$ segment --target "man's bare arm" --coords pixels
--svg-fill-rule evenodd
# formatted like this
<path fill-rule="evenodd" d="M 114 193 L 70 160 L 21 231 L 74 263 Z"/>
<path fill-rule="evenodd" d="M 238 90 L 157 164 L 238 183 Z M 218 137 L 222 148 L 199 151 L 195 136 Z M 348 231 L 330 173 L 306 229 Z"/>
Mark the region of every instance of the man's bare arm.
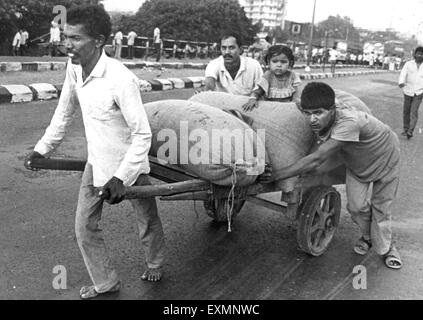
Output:
<path fill-rule="evenodd" d="M 204 91 L 214 91 L 216 87 L 216 79 L 215 79 L 211 77 L 206 77 L 205 80 L 205 84 Z"/>
<path fill-rule="evenodd" d="M 320 146 L 318 150 L 304 157 L 298 161 L 291 165 L 274 172 L 273 176 L 276 180 L 280 180 L 303 174 L 310 171 L 314 170 L 318 167 L 327 159 L 340 150 L 346 143 L 332 139 L 330 139 L 324 143 Z"/>

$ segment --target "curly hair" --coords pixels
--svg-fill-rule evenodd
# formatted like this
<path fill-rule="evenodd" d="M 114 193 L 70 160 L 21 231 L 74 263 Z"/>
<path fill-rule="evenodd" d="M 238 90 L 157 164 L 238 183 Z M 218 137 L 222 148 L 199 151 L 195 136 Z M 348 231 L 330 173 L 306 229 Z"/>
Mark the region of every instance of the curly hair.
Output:
<path fill-rule="evenodd" d="M 106 42 L 111 33 L 112 26 L 110 17 L 102 5 L 85 5 L 79 6 L 72 7 L 68 10 L 67 15 L 67 24 L 71 25 L 82 24 L 86 33 L 93 38 L 97 38 L 101 35 L 103 35 L 105 39 L 104 44 Z"/>
<path fill-rule="evenodd" d="M 288 47 L 281 45 L 274 45 L 269 47 L 268 51 L 265 57 L 265 61 L 268 66 L 269 63 L 271 58 L 278 55 L 283 54 L 288 58 L 289 63 L 289 67 L 293 68 L 294 64 L 294 56 L 292 50 Z"/>

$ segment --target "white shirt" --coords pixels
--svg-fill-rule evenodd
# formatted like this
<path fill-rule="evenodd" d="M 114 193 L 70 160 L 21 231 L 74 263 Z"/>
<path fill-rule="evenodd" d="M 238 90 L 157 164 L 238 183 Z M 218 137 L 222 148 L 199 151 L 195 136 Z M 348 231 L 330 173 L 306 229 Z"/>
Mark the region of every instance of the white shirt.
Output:
<path fill-rule="evenodd" d="M 127 44 L 133 46 L 134 44 L 135 39 L 137 36 L 137 34 L 133 31 L 132 31 L 128 34 L 127 39 Z"/>
<path fill-rule="evenodd" d="M 120 44 L 122 43 L 123 35 L 121 31 L 119 31 L 115 34 L 114 38 L 115 44 Z"/>
<path fill-rule="evenodd" d="M 398 84 L 406 84 L 403 88 L 404 94 L 410 96 L 419 95 L 423 93 L 423 62 L 418 69 L 416 61 L 412 60 L 406 62 L 400 73 Z"/>
<path fill-rule="evenodd" d="M 205 73 L 205 77 L 210 77 L 216 79 L 216 91 L 220 91 L 238 95 L 250 95 L 252 90 L 254 89 L 263 75 L 263 71 L 258 61 L 252 58 L 240 56 L 241 61 L 240 64 L 240 68 L 237 73 L 235 79 L 233 79 L 225 67 L 223 56 L 221 56 L 209 62 L 206 68 Z"/>
<path fill-rule="evenodd" d="M 154 42 L 156 43 L 160 43 L 160 30 L 157 26 L 154 30 Z"/>
<path fill-rule="evenodd" d="M 71 122 L 76 108 L 80 106 L 82 113 L 88 149 L 88 162 L 93 166 L 93 185 L 97 187 L 102 186 L 114 176 L 122 180 L 125 186 L 133 185 L 140 174 L 148 174 L 150 170 L 148 158 L 152 135 L 148 119 L 141 98 L 137 77 L 120 62 L 109 57 L 103 52 L 94 69 L 83 83 L 82 76 L 82 69 L 80 65 L 73 65 L 69 60 L 66 72 L 66 76 L 59 102 L 51 122 L 44 135 L 33 149 L 43 155 L 48 154 L 60 145 Z"/>
<path fill-rule="evenodd" d="M 21 45 L 25 45 L 27 40 L 28 40 L 29 36 L 28 32 L 24 31 L 23 33 L 22 31 L 21 38 Z"/>
<path fill-rule="evenodd" d="M 13 41 L 12 46 L 20 47 L 21 43 L 21 36 L 19 32 L 17 32 L 14 37 Z"/>
<path fill-rule="evenodd" d="M 329 61 L 336 61 L 337 59 L 337 50 L 333 49 L 331 49 L 329 53 Z"/>
<path fill-rule="evenodd" d="M 60 28 L 58 27 L 51 27 L 50 30 L 50 43 L 55 42 L 59 42 L 61 41 L 60 36 Z"/>

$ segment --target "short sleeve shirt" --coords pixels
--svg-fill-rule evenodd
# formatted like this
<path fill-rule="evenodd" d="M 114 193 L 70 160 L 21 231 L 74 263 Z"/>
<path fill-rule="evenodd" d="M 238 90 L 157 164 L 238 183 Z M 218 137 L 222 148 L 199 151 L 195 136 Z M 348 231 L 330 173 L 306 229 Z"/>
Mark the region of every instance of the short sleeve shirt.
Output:
<path fill-rule="evenodd" d="M 205 72 L 205 78 L 210 77 L 216 80 L 216 91 L 225 92 L 238 95 L 250 95 L 252 91 L 256 86 L 263 75 L 263 71 L 258 61 L 248 57 L 241 57 L 240 69 L 233 80 L 231 76 L 224 65 L 224 60 L 222 56 L 211 61 L 207 66 Z"/>
<path fill-rule="evenodd" d="M 127 41 L 128 45 L 132 45 L 130 46 L 134 45 L 135 39 L 137 36 L 137 34 L 133 31 L 132 31 L 128 34 L 127 39 Z"/>
<path fill-rule="evenodd" d="M 154 42 L 156 43 L 160 43 L 160 29 L 156 27 L 154 30 Z"/>
<path fill-rule="evenodd" d="M 337 59 L 337 51 L 335 49 L 331 49 L 329 53 L 329 61 L 336 61 Z"/>
<path fill-rule="evenodd" d="M 337 106 L 335 123 L 325 137 L 320 137 L 322 141 L 330 138 L 347 143 L 341 150 L 341 155 L 347 168 L 353 174 L 362 182 L 368 182 L 375 181 L 383 177 L 392 169 L 399 165 L 400 157 L 400 150 L 398 138 L 391 128 L 371 115 L 348 106 L 343 105 Z"/>
<path fill-rule="evenodd" d="M 18 46 L 19 47 L 21 43 L 21 36 L 19 32 L 15 34 L 12 45 L 14 46 Z"/>
<path fill-rule="evenodd" d="M 287 101 L 291 101 L 293 95 L 297 90 L 298 86 L 302 83 L 299 77 L 295 72 L 291 71 L 286 72 L 282 77 L 276 77 L 274 73 L 270 71 L 266 71 L 263 76 L 258 83 L 258 87 L 260 87 L 264 90 L 265 94 L 265 99 L 268 100 L 284 102 Z"/>
<path fill-rule="evenodd" d="M 117 32 L 114 38 L 116 44 L 121 44 L 122 42 L 123 36 L 122 32 L 118 31 L 120 32 Z"/>

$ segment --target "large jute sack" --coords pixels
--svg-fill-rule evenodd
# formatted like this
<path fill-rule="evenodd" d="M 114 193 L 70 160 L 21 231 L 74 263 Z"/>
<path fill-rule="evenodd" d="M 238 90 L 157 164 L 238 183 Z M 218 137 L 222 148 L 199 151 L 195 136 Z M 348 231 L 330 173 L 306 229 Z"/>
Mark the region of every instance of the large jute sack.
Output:
<path fill-rule="evenodd" d="M 163 100 L 144 104 L 152 132 L 152 142 L 149 154 L 156 157 L 160 162 L 173 164 L 204 179 L 219 185 L 231 186 L 234 182 L 236 186 L 245 186 L 253 183 L 259 174 L 263 173 L 265 160 L 265 146 L 254 130 L 235 116 L 231 116 L 221 110 L 199 102 L 183 100 Z"/>
<path fill-rule="evenodd" d="M 298 109 L 295 103 L 289 102 L 285 103 L 266 101 L 262 100 L 258 102 L 258 107 L 248 112 L 242 111 L 242 106 L 248 101 L 248 97 L 218 92 L 203 92 L 193 96 L 188 100 L 204 103 L 236 114 L 255 130 L 265 129 L 265 142 L 268 160 L 272 166 L 274 172 L 282 168 L 292 164 L 308 154 L 315 147 L 314 140 L 314 136 L 305 118 Z M 336 98 L 336 103 L 355 108 L 362 111 L 370 112 L 366 105 L 359 99 L 349 93 L 339 90 L 335 90 Z M 295 187 L 296 177 L 276 182 L 278 186 L 284 192 L 292 191 Z M 339 166 L 341 162 L 334 158 L 327 162 L 324 166 L 325 170 L 330 170 L 335 166 Z"/>

